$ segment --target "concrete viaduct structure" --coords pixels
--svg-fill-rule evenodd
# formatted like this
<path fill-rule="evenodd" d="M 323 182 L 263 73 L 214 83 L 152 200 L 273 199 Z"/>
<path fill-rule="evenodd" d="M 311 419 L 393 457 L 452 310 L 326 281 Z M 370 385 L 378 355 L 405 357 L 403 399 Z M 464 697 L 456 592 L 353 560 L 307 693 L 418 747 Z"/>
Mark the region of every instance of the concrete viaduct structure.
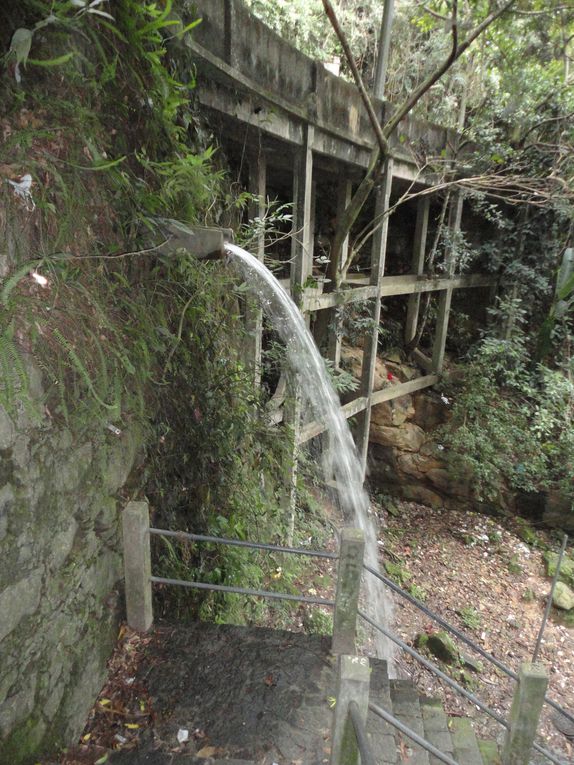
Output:
<path fill-rule="evenodd" d="M 431 195 L 420 195 L 413 218 L 412 251 L 410 274 L 385 275 L 389 204 L 408 188 L 419 190 L 430 187 L 437 178 L 421 167 L 421 152 L 436 157 L 452 157 L 458 140 L 455 131 L 406 117 L 391 140 L 392 151 L 377 191 L 372 214 L 383 221 L 373 236 L 370 268 L 359 276 L 350 276 L 337 290 L 322 295 L 307 287 L 313 268 L 314 229 L 317 206 L 315 188 L 318 181 L 328 177 L 337 191 L 337 205 L 340 210 L 367 169 L 375 137 L 357 88 L 291 46 L 250 13 L 239 0 L 197 0 L 197 14 L 203 19 L 186 40 L 197 66 L 197 94 L 202 107 L 225 138 L 234 141 L 248 164 L 249 189 L 259 201 L 252 205 L 251 217 L 262 217 L 270 180 L 278 172 L 290 178 L 293 213 L 289 283 L 292 296 L 305 314 L 367 300 L 372 320 L 363 342 L 363 367 L 358 395 L 342 408 L 347 417 L 357 416 L 356 443 L 365 466 L 372 406 L 436 384 L 442 371 L 453 290 L 493 285 L 492 275 L 456 275 L 451 257 L 441 278 L 424 274 Z M 425 373 L 420 377 L 373 392 L 381 298 L 403 295 L 409 299 L 404 335 L 407 342 L 416 336 L 421 292 L 438 292 L 438 312 L 431 354 L 415 351 L 416 362 Z M 292 421 L 298 444 L 318 435 L 325 429 L 318 421 L 301 426 L 297 415 Z M 447 222 L 453 233 L 460 229 L 463 201 L 459 193 L 453 193 Z M 261 317 L 252 317 L 252 362 L 256 377 L 261 347 Z M 337 365 L 340 353 L 340 340 L 332 327 L 328 353 Z M 383 121 L 393 106 L 375 99 L 375 111 Z M 261 236 L 255 254 L 263 258 L 265 243 Z M 275 421 L 289 417 L 280 410 Z"/>

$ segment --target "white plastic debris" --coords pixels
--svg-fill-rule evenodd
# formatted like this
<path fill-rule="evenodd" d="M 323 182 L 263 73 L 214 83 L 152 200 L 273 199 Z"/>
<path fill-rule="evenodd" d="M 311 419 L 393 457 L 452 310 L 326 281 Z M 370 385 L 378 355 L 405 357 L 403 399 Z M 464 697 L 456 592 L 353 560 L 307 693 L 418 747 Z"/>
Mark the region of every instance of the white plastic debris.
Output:
<path fill-rule="evenodd" d="M 45 276 L 41 274 L 36 271 L 32 271 L 30 274 L 31 278 L 40 286 L 44 288 L 48 286 L 48 280 Z"/>
<path fill-rule="evenodd" d="M 22 175 L 19 180 L 15 181 L 8 179 L 8 183 L 13 187 L 15 195 L 23 201 L 28 211 L 33 211 L 35 208 L 35 204 L 31 193 L 32 177 L 28 172 L 27 174 Z"/>
<path fill-rule="evenodd" d="M 177 739 L 180 744 L 187 742 L 189 739 L 189 731 L 186 729 L 179 729 L 177 735 Z"/>
<path fill-rule="evenodd" d="M 106 426 L 108 430 L 112 433 L 117 436 L 121 436 L 122 431 L 118 428 L 109 422 Z"/>
<path fill-rule="evenodd" d="M 450 401 L 448 397 L 441 393 L 441 397 L 440 395 L 441 400 L 445 405 L 449 405 L 450 403 Z"/>
<path fill-rule="evenodd" d="M 127 743 L 127 738 L 119 734 L 115 734 L 114 739 L 123 745 L 123 744 Z"/>

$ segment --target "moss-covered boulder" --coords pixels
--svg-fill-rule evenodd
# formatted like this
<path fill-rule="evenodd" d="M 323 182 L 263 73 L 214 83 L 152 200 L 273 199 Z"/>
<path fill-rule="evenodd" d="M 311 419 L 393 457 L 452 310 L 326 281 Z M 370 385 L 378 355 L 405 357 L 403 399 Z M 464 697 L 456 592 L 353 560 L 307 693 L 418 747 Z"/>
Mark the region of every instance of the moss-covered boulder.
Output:
<path fill-rule="evenodd" d="M 553 604 L 558 608 L 567 611 L 574 609 L 574 591 L 564 583 L 559 581 L 556 586 L 553 596 Z"/>
<path fill-rule="evenodd" d="M 572 587 L 574 587 L 574 559 L 567 555 L 564 555 L 560 567 L 559 580 Z M 554 552 L 548 551 L 544 556 L 545 562 L 546 562 L 547 574 L 550 577 L 554 577 L 558 561 L 558 554 Z"/>
<path fill-rule="evenodd" d="M 441 661 L 447 664 L 456 664 L 459 660 L 459 652 L 453 641 L 445 631 L 440 631 L 435 633 L 429 634 L 426 643 L 426 649 Z"/>

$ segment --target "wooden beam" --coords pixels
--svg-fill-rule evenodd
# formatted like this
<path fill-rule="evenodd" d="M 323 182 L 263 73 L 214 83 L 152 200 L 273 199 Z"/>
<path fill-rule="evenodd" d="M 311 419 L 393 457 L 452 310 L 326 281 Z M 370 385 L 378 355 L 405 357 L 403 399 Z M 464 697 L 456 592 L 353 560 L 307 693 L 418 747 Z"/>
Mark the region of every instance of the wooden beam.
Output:
<path fill-rule="evenodd" d="M 302 444 L 326 431 L 326 425 L 318 421 L 314 421 L 302 427 L 299 434 L 299 443 Z M 341 412 L 347 419 L 354 416 L 362 411 L 366 408 L 368 401 L 366 397 L 359 397 L 341 407 Z"/>
<path fill-rule="evenodd" d="M 431 386 L 435 384 L 439 381 L 439 375 L 431 374 L 402 383 L 374 392 L 371 398 L 371 405 L 374 406 L 383 402 L 393 400 Z"/>
<path fill-rule="evenodd" d="M 371 300 L 370 314 L 371 329 L 365 334 L 360 394 L 368 399 L 368 403 L 364 410 L 359 414 L 356 435 L 356 442 L 362 465 L 364 476 L 366 469 L 371 411 L 371 400 L 373 389 L 378 342 L 381 302 L 379 296 L 381 283 L 384 271 L 386 257 L 388 224 L 388 212 L 393 173 L 393 159 L 387 159 L 380 185 L 376 193 L 375 213 L 374 220 L 379 223 L 374 235 L 372 247 L 370 282 L 377 290 L 377 297 Z"/>
<path fill-rule="evenodd" d="M 393 400 L 431 386 L 437 383 L 440 379 L 438 375 L 427 375 L 406 382 L 390 386 L 386 388 L 372 393 L 371 400 L 371 407 L 386 401 Z M 318 421 L 314 421 L 301 428 L 299 435 L 299 444 L 304 443 L 326 431 L 326 425 Z M 359 397 L 341 407 L 341 411 L 347 419 L 365 411 L 368 404 L 368 397 Z"/>
<path fill-rule="evenodd" d="M 425 196 L 418 201 L 413 250 L 412 257 L 412 269 L 415 274 L 420 277 L 424 272 L 424 267 L 430 203 L 430 196 Z M 409 299 L 405 328 L 404 337 L 406 344 L 410 343 L 416 336 L 420 304 L 420 292 L 413 293 Z"/>

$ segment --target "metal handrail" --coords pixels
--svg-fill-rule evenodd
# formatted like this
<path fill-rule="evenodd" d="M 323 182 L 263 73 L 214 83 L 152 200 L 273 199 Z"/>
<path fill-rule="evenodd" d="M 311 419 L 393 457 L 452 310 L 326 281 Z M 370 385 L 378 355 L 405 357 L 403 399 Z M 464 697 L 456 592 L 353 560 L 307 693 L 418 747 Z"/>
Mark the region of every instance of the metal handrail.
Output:
<path fill-rule="evenodd" d="M 262 590 L 244 588 L 200 582 L 194 582 L 186 580 L 173 579 L 154 576 L 150 576 L 150 582 L 156 583 L 187 587 L 188 588 L 206 590 L 263 597 L 273 599 L 294 601 L 333 607 L 335 604 L 335 600 L 316 598 L 300 595 Z"/>
<path fill-rule="evenodd" d="M 369 701 L 369 709 L 388 723 L 397 729 L 446 765 L 459 765 L 459 763 L 435 747 L 429 742 L 407 726 L 403 724 L 400 720 L 377 705 Z"/>
<path fill-rule="evenodd" d="M 372 620 L 368 615 L 359 610 L 359 615 L 371 626 L 379 631 L 424 666 L 439 677 L 451 687 L 481 709 L 505 728 L 509 728 L 508 722 L 474 695 L 459 684 L 439 669 L 439 668 L 402 640 L 379 624 Z"/>
<path fill-rule="evenodd" d="M 257 543 L 234 539 L 196 534 L 180 531 L 176 531 L 154 528 L 150 527 L 148 532 L 152 535 L 171 537 L 193 541 L 205 542 L 240 547 L 292 554 L 331 559 L 338 559 L 338 553 L 333 553 L 326 551 L 306 550 L 308 549 L 273 545 L 264 543 Z"/>
<path fill-rule="evenodd" d="M 376 763 L 367 735 L 357 702 L 355 701 L 350 701 L 348 707 L 349 716 L 352 724 L 360 756 L 361 765 L 376 765 Z"/>
<path fill-rule="evenodd" d="M 483 702 L 443 672 L 435 665 L 424 657 L 418 652 L 392 633 L 379 624 L 375 622 L 366 614 L 359 610 L 358 613 L 368 624 L 379 631 L 429 670 L 436 675 L 448 685 L 462 695 L 504 727 L 509 730 L 509 723 Z M 556 758 L 553 753 L 536 743 L 532 747 L 556 765 L 564 765 L 564 761 Z"/>
<path fill-rule="evenodd" d="M 387 586 L 435 621 L 462 641 L 503 672 L 517 682 L 518 676 L 515 672 L 479 646 L 475 643 L 466 635 L 423 604 L 423 603 L 401 588 L 393 581 L 365 563 L 363 567 Z"/>
<path fill-rule="evenodd" d="M 430 617 L 448 631 L 474 650 L 480 655 L 516 682 L 518 681 L 518 675 L 512 670 L 491 654 L 478 645 L 462 632 L 426 606 L 420 601 L 404 590 L 394 582 L 369 565 L 364 563 L 363 568 L 381 581 L 396 593 L 408 601 L 423 613 Z M 564 715 L 570 722 L 574 723 L 574 715 L 565 710 L 562 706 L 545 694 L 545 702 L 556 711 Z"/>

